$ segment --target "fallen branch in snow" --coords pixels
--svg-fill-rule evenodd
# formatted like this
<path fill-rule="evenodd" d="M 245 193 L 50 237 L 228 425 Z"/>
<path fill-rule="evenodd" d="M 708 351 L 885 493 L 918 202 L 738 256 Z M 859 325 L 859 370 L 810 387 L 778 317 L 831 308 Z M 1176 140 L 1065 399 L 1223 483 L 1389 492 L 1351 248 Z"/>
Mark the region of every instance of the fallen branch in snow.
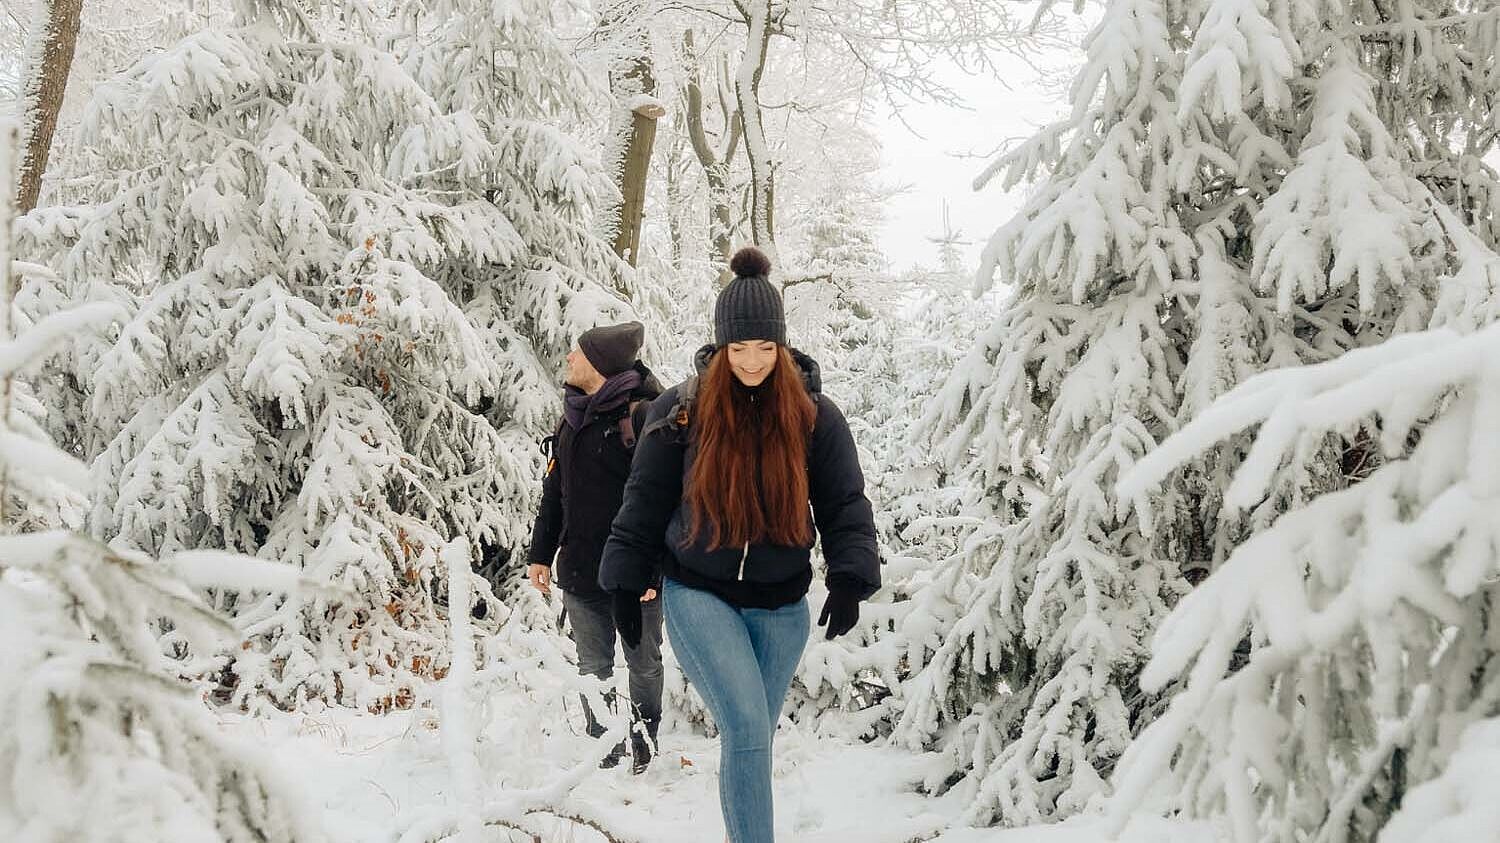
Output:
<path fill-rule="evenodd" d="M 540 808 L 528 811 L 528 815 L 548 815 L 580 825 L 587 827 L 598 833 L 609 843 L 640 843 L 644 839 L 633 835 L 621 837 L 619 833 L 606 828 L 602 820 L 582 815 L 576 811 Z M 535 843 L 542 843 L 542 839 L 536 836 Z M 505 823 L 495 823 L 500 826 Z"/>
<path fill-rule="evenodd" d="M 489 826 L 521 832 L 535 843 L 543 843 L 543 836 L 525 825 L 528 818 L 551 816 L 593 829 L 609 843 L 644 843 L 647 834 L 614 831 L 593 806 L 571 802 L 571 793 L 584 779 L 597 770 L 602 757 L 627 736 L 625 720 L 619 720 L 597 741 L 596 750 L 549 784 L 482 804 L 483 776 L 475 750 L 480 736 L 472 705 L 477 685 L 522 681 L 525 673 L 536 672 L 563 678 L 567 694 L 582 694 L 598 712 L 607 709 L 598 681 L 576 675 L 576 665 L 562 661 L 554 649 L 539 647 L 533 655 L 509 654 L 507 659 L 475 670 L 475 633 L 469 616 L 474 584 L 466 538 L 458 537 L 443 548 L 442 555 L 448 567 L 450 632 L 453 656 L 449 672 L 441 684 L 439 712 L 444 749 L 451 772 L 451 788 L 456 804 L 432 807 L 399 824 L 395 839 L 402 843 L 430 843 L 451 838 L 467 843 L 481 839 L 481 827 Z"/>
<path fill-rule="evenodd" d="M 613 830 L 586 805 L 566 805 L 559 807 L 540 805 L 522 806 L 526 799 L 522 797 L 501 803 L 492 803 L 481 810 L 480 825 L 514 830 L 531 836 L 533 843 L 542 843 L 544 837 L 521 823 L 524 818 L 539 816 L 550 816 L 587 827 L 598 833 L 609 843 L 645 843 L 645 837 Z M 399 843 L 435 843 L 450 837 L 461 830 L 459 817 L 447 816 L 414 823 L 399 838 Z M 589 761 L 589 767 L 596 765 L 598 761 Z M 544 788 L 534 793 L 551 789 Z"/>
<path fill-rule="evenodd" d="M 642 843 L 642 839 L 634 836 L 619 836 L 604 826 L 601 821 L 566 811 L 543 808 L 528 809 L 523 816 L 528 817 L 547 815 L 588 827 L 602 836 L 607 843 Z M 484 821 L 482 825 L 516 831 L 527 835 L 532 843 L 544 843 L 544 836 L 521 824 L 519 820 L 511 819 L 493 819 Z M 914 840 L 906 843 L 920 843 Z"/>

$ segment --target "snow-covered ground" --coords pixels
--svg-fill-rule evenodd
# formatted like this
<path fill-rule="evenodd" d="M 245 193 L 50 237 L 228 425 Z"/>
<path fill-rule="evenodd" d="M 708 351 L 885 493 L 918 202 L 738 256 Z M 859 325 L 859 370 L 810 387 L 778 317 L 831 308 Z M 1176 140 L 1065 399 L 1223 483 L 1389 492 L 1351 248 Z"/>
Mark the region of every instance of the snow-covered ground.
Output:
<path fill-rule="evenodd" d="M 325 817 L 330 839 L 342 843 L 396 840 L 415 821 L 453 803 L 436 708 L 424 708 L 377 716 L 333 707 L 317 713 L 255 717 L 223 714 L 224 728 L 274 753 L 280 769 Z M 947 829 L 961 807 L 953 795 L 932 799 L 915 791 L 929 761 L 905 751 L 876 745 L 846 744 L 783 727 L 776 748 L 777 839 L 786 843 L 902 843 L 933 840 L 945 843 L 1099 843 L 1112 839 L 1090 830 L 1089 823 L 1020 829 Z M 635 776 L 625 769 L 590 771 L 571 794 L 568 805 L 583 806 L 622 840 L 644 843 L 701 843 L 723 839 L 717 793 L 717 741 L 683 732 L 663 732 L 663 753 L 645 775 Z M 519 694 L 490 700 L 479 750 L 481 766 L 492 773 L 485 798 L 502 802 L 510 792 L 529 790 L 563 778 L 590 750 L 590 741 L 564 723 L 531 722 L 529 701 Z M 1168 823 L 1144 817 L 1117 840 L 1123 843 L 1213 843 L 1217 838 L 1205 826 Z M 548 843 L 594 843 L 605 839 L 592 829 L 556 818 L 538 818 L 534 829 Z M 491 827 L 485 843 L 531 839 Z"/>

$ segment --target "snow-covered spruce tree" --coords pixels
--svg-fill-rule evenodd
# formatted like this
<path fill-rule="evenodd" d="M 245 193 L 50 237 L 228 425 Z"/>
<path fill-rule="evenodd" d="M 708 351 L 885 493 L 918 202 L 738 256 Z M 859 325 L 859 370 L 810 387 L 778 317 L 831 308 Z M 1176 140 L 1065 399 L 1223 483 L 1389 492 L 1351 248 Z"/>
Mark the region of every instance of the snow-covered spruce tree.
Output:
<path fill-rule="evenodd" d="M 907 291 L 897 310 L 880 312 L 873 324 L 891 335 L 890 340 L 862 345 L 849 357 L 849 376 L 840 382 L 852 393 L 850 423 L 862 455 L 868 493 L 875 504 L 883 559 L 883 589 L 862 613 L 859 630 L 832 642 L 814 641 L 799 668 L 788 710 L 816 721 L 819 732 L 865 737 L 889 735 L 914 686 L 909 682 L 915 670 L 926 664 L 960 613 L 977 578 L 959 559 L 960 544 L 980 525 L 990 521 L 990 499 L 961 476 L 948 473 L 938 455 L 911 435 L 914 426 L 930 405 L 962 350 L 971 342 L 985 312 L 953 279 L 922 273 L 900 279 L 898 287 Z M 849 711 L 845 716 L 829 716 L 840 708 Z"/>
<path fill-rule="evenodd" d="M 1181 676 L 1187 683 L 1166 712 L 1140 736 L 1118 766 L 1115 808 L 1120 820 L 1156 788 L 1189 816 L 1226 816 L 1235 842 L 1376 840 L 1399 842 L 1486 839 L 1500 835 L 1500 814 L 1463 779 L 1500 760 L 1493 743 L 1500 684 L 1496 607 L 1500 581 L 1500 490 L 1495 471 L 1500 445 L 1500 259 L 1452 210 L 1439 206 L 1453 267 L 1444 284 L 1433 326 L 1321 364 L 1263 373 L 1227 394 L 1169 439 L 1120 481 L 1122 495 L 1144 496 L 1177 466 L 1250 426 L 1259 431 L 1224 500 L 1229 507 L 1246 511 L 1298 484 L 1296 462 L 1331 436 L 1364 435 L 1382 458 L 1366 478 L 1288 511 L 1235 549 L 1224 564 L 1178 606 L 1159 631 L 1141 683 L 1154 690 Z"/>
<path fill-rule="evenodd" d="M 1482 131 L 1463 102 L 1491 71 L 1460 60 L 1483 42 L 1475 26 L 1449 31 L 1435 19 L 1404 31 L 1364 4 L 1115 1 L 1087 41 L 1087 61 L 1074 82 L 1072 114 L 996 161 L 985 178 L 1043 179 L 1019 215 L 989 240 L 980 277 L 1014 284 L 1013 298 L 950 381 L 928 421 L 947 455 L 970 461 L 979 483 L 997 490 L 1025 471 L 1032 452 L 1042 480 L 1039 498 L 974 561 L 985 579 L 929 671 L 977 680 L 926 685 L 939 695 L 914 700 L 902 725 L 907 741 L 945 747 L 974 797 L 968 820 L 1024 823 L 1075 811 L 1099 791 L 1130 739 L 1160 711 L 1163 686 L 1138 684 L 1151 636 L 1189 584 L 1216 567 L 1247 531 L 1314 493 L 1345 486 L 1372 454 L 1365 439 L 1334 433 L 1297 455 L 1288 483 L 1240 517 L 1220 517 L 1223 493 L 1247 440 L 1180 466 L 1145 498 L 1121 497 L 1115 482 L 1173 430 L 1256 370 L 1328 359 L 1427 323 L 1435 281 L 1448 265 L 1431 199 L 1453 175 L 1486 169 L 1454 139 Z M 1414 21 L 1444 14 L 1402 3 Z M 1433 135 L 1408 131 L 1413 126 L 1438 126 Z"/>
<path fill-rule="evenodd" d="M 879 204 L 881 197 L 865 183 L 866 177 L 851 177 L 853 184 L 832 186 L 821 193 L 811 207 L 799 209 L 792 216 L 792 225 L 803 229 L 797 239 L 802 241 L 806 251 L 805 270 L 810 277 L 822 274 L 836 275 L 854 283 L 870 280 L 887 272 L 886 260 L 876 240 L 883 216 Z"/>
<path fill-rule="evenodd" d="M 477 69 L 465 60 L 503 61 L 504 51 L 471 50 L 463 42 L 466 5 L 407 4 L 395 36 L 368 32 L 374 18 L 360 3 L 342 4 L 338 16 L 310 19 L 299 4 L 244 0 L 233 27 L 196 34 L 101 88 L 86 125 L 95 151 L 112 165 L 96 205 L 33 214 L 31 246 L 77 291 L 99 276 L 143 278 L 131 318 L 109 350 L 76 360 L 53 381 L 72 385 L 92 425 L 77 442 L 101 479 L 93 529 L 116 543 L 155 552 L 216 546 L 300 564 L 313 577 L 350 588 L 356 598 L 248 600 L 223 593 L 252 640 L 231 668 L 237 702 L 262 693 L 283 707 L 313 698 L 378 708 L 405 703 L 414 683 L 440 666 L 444 644 L 431 594 L 444 536 L 463 533 L 502 558 L 525 541 L 540 456 L 534 444 L 552 419 L 559 356 L 579 331 L 629 308 L 609 291 L 622 265 L 589 231 L 597 186 L 608 185 L 583 147 L 549 122 L 575 100 L 571 65 L 550 41 L 544 3 L 474 4 L 515 51 L 511 65 Z M 37 303 L 68 297 L 42 289 Z"/>
<path fill-rule="evenodd" d="M 161 562 L 142 554 L 113 549 L 88 536 L 56 525 L 60 502 L 86 500 L 89 469 L 50 443 L 32 415 L 36 408 L 17 377 L 73 334 L 92 331 L 125 313 L 108 303 L 94 303 L 54 314 L 34 324 L 16 315 L 10 269 L 16 134 L 13 125 L 0 123 L 0 414 L 0 715 L 8 725 L 0 738 L 0 838 L 48 843 L 71 841 L 317 841 L 322 833 L 259 753 L 228 738 L 180 675 L 203 671 L 163 652 L 186 652 L 191 659 L 208 659 L 236 637 L 232 626 L 208 608 L 190 586 L 284 587 L 296 580 L 296 571 L 246 558 L 224 567 L 221 555 L 184 554 Z"/>

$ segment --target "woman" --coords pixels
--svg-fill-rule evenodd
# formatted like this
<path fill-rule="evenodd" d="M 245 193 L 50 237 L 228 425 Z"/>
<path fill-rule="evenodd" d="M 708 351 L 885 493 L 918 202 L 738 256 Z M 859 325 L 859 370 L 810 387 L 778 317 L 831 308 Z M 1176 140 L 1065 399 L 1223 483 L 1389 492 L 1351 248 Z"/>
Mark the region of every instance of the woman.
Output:
<path fill-rule="evenodd" d="M 721 292 L 715 306 L 715 344 L 698 352 L 699 376 L 667 391 L 651 404 L 622 503 L 605 548 L 599 575 L 600 585 L 612 594 L 616 623 L 627 644 L 640 638 L 640 599 L 661 565 L 667 632 L 685 674 L 707 705 L 721 734 L 720 798 L 725 825 L 732 843 L 770 843 L 774 840 L 770 749 L 780 711 L 810 630 L 806 594 L 813 575 L 810 559 L 815 527 L 823 542 L 829 595 L 818 621 L 830 639 L 849 631 L 858 621 L 858 604 L 879 588 L 879 560 L 872 514 L 850 429 L 837 406 L 820 392 L 819 368 L 810 358 L 788 348 L 781 295 L 767 279 L 771 264 L 761 251 L 741 249 L 730 263 L 736 277 Z"/>

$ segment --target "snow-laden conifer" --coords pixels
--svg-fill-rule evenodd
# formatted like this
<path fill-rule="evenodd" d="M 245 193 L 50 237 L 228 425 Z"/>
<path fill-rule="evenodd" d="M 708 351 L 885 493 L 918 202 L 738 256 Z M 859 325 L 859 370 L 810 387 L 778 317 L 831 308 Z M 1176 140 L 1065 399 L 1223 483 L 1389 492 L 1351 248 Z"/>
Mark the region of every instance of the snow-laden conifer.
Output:
<path fill-rule="evenodd" d="M 1500 440 L 1500 325 L 1496 324 L 1500 258 L 1447 207 L 1435 205 L 1454 270 L 1445 278 L 1432 329 L 1402 335 L 1323 363 L 1259 374 L 1217 401 L 1120 480 L 1121 495 L 1144 498 L 1175 466 L 1253 426 L 1254 444 L 1225 492 L 1226 505 L 1240 512 L 1287 495 L 1298 482 L 1297 462 L 1333 435 L 1369 443 L 1371 467 L 1360 481 L 1294 507 L 1236 547 L 1219 569 L 1180 603 L 1157 632 L 1141 682 L 1149 690 L 1184 682 L 1166 713 L 1143 733 L 1120 764 L 1115 810 L 1119 820 L 1158 786 L 1186 814 L 1227 817 L 1234 841 L 1369 840 L 1390 820 L 1380 840 L 1452 839 L 1500 834 L 1500 820 L 1475 803 L 1462 779 L 1483 757 L 1494 763 L 1492 703 L 1500 689 L 1492 669 L 1498 654 L 1491 621 L 1500 563 L 1500 489 L 1493 469 Z"/>
<path fill-rule="evenodd" d="M 592 206 L 607 184 L 586 146 L 565 131 L 580 118 L 576 68 L 555 41 L 544 3 L 410 4 L 389 21 L 358 2 L 313 14 L 297 3 L 246 1 L 230 27 L 196 33 L 99 88 L 85 125 L 93 153 L 107 165 L 93 204 L 39 211 L 25 220 L 26 248 L 60 274 L 27 290 L 37 313 L 59 301 L 97 296 L 101 278 L 113 282 L 103 295 L 126 302 L 133 315 L 108 345 L 83 347 L 47 382 L 64 414 L 88 420 L 67 439 L 91 460 L 99 485 L 92 528 L 99 537 L 149 552 L 221 547 L 293 563 L 356 597 L 217 595 L 252 635 L 226 677 L 240 703 L 262 693 L 282 707 L 315 698 L 377 708 L 408 703 L 415 684 L 447 660 L 432 588 L 443 570 L 437 551 L 451 535 L 464 534 L 497 561 L 512 558 L 527 539 L 541 456 L 534 444 L 554 422 L 560 357 L 580 331 L 630 312 L 618 294 L 623 266 L 591 232 Z M 462 39 L 482 36 L 509 49 L 474 49 Z"/>
<path fill-rule="evenodd" d="M 295 842 L 323 840 L 321 830 L 263 754 L 224 733 L 185 677 L 202 676 L 239 637 L 231 624 L 204 604 L 196 589 L 221 586 L 250 592 L 297 590 L 302 585 L 294 568 L 220 553 L 178 553 L 163 559 L 112 547 L 66 526 L 57 506 L 87 500 L 89 469 L 50 442 L 32 417 L 35 407 L 20 379 L 73 335 L 97 331 L 126 314 L 112 303 L 87 303 L 31 323 L 13 308 L 11 253 L 16 135 L 13 124 L 0 123 L 0 335 L 0 716 L 9 727 L 0 732 L 0 838 L 41 842 L 182 840 Z"/>
<path fill-rule="evenodd" d="M 1304 440 L 1275 494 L 1246 508 L 1226 507 L 1223 498 L 1249 440 L 1242 434 L 1218 452 L 1180 461 L 1148 494 L 1122 495 L 1116 484 L 1163 440 L 1257 371 L 1323 361 L 1427 325 L 1439 279 L 1452 264 L 1436 209 L 1448 200 L 1487 230 L 1493 211 L 1477 203 L 1488 191 L 1455 188 L 1456 172 L 1487 183 L 1494 174 L 1480 159 L 1495 138 L 1484 130 L 1493 74 L 1456 59 L 1494 35 L 1493 14 L 1456 14 L 1453 20 L 1413 9 L 1411 29 L 1387 23 L 1374 8 L 1347 3 L 1323 8 L 1226 0 L 1180 4 L 1119 0 L 1106 7 L 1072 89 L 1072 113 L 1001 157 L 982 178 L 1039 182 L 1022 211 L 989 240 L 980 276 L 1014 285 L 1013 297 L 950 381 L 928 423 L 948 458 L 969 463 L 992 491 L 1037 468 L 1041 492 L 1024 514 L 993 536 L 957 647 L 964 660 L 933 663 L 938 671 L 962 663 L 985 679 L 979 683 L 925 683 L 948 693 L 908 709 L 949 752 L 975 798 L 969 819 L 1022 823 L 1074 812 L 1100 793 L 1122 750 L 1163 708 L 1164 683 L 1140 683 L 1152 638 L 1177 600 L 1254 530 L 1313 496 L 1357 482 L 1373 449 L 1349 429 Z M 1431 136 L 1411 132 L 1412 123 L 1439 126 Z M 943 721 L 960 725 L 938 738 Z"/>

